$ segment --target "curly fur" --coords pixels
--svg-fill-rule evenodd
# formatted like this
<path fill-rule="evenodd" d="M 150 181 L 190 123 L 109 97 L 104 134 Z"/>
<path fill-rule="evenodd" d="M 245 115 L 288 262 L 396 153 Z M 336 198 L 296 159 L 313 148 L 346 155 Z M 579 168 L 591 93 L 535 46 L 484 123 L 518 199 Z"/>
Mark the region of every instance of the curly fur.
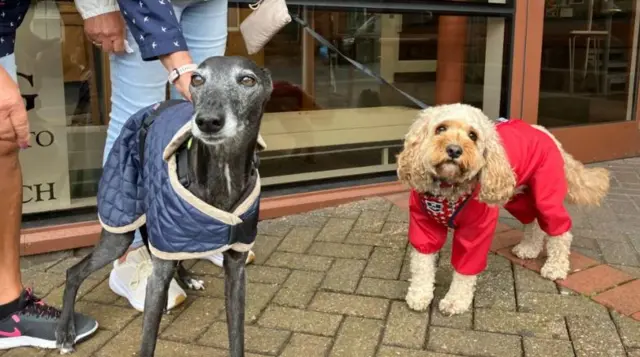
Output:
<path fill-rule="evenodd" d="M 512 249 L 512 253 L 519 258 L 524 259 L 532 259 L 537 258 L 542 251 L 544 245 L 545 233 L 540 228 L 535 220 L 533 223 L 525 225 L 524 230 L 524 239 Z"/>
<path fill-rule="evenodd" d="M 547 242 L 547 254 L 548 256 L 540 272 L 543 277 L 552 280 L 565 279 L 567 276 L 570 269 L 570 262 L 569 258 L 570 254 L 570 248 L 573 236 L 571 232 L 567 232 L 561 235 L 553 237 L 548 237 Z"/>
<path fill-rule="evenodd" d="M 410 308 L 417 311 L 424 311 L 428 309 L 433 299 L 434 295 L 435 277 L 437 268 L 436 263 L 438 254 L 422 254 L 416 250 L 412 250 L 410 265 L 411 275 L 410 284 L 405 300 Z M 460 314 L 468 311 L 472 303 L 476 285 L 477 275 L 463 275 L 454 271 L 451 285 L 446 295 L 439 303 L 439 308 L 442 314 L 447 316 L 451 315 Z"/>
<path fill-rule="evenodd" d="M 516 187 L 517 179 L 493 122 L 477 108 L 462 104 L 453 104 L 431 107 L 421 112 L 406 134 L 403 151 L 398 155 L 398 176 L 400 181 L 417 191 L 453 200 L 471 192 L 479 182 L 480 188 L 478 199 L 488 204 L 505 204 L 522 188 Z M 524 240 L 513 248 L 513 253 L 523 259 L 537 258 L 543 249 L 545 238 L 547 238 L 547 259 L 540 272 L 543 277 L 553 280 L 565 278 L 569 270 L 569 258 L 572 235 L 570 231 L 555 237 L 547 237 L 535 221 L 526 227 Z M 567 202 L 583 205 L 599 205 L 609 189 L 609 171 L 601 168 L 587 168 L 564 150 L 559 142 L 543 127 L 533 126 L 551 137 L 561 152 L 564 162 L 564 170 L 568 185 Z M 411 260 L 411 282 L 406 298 L 409 307 L 415 310 L 425 310 L 433 298 L 433 285 L 435 281 L 435 254 L 421 254 L 414 250 Z M 470 306 L 475 292 L 476 276 L 466 276 L 455 273 L 447 296 L 440 302 L 439 309 L 446 315 L 466 312 Z M 447 153 L 447 147 L 452 144 L 463 148 L 461 157 L 453 159 Z"/>
<path fill-rule="evenodd" d="M 429 307 L 434 295 L 434 290 L 437 254 L 423 254 L 413 249 L 410 260 L 411 282 L 406 297 L 406 301 L 411 309 L 418 311 L 424 311 Z"/>
<path fill-rule="evenodd" d="M 483 127 L 485 134 L 485 143 L 486 147 L 484 152 L 485 164 L 481 171 L 479 180 L 481 185 L 481 189 L 478 198 L 483 201 L 489 204 L 505 204 L 513 195 L 516 188 L 516 177 L 512 169 L 507 156 L 500 139 L 492 124 L 483 121 Z"/>
<path fill-rule="evenodd" d="M 436 195 L 456 198 L 471 191 L 477 179 L 481 185 L 478 199 L 489 204 L 504 204 L 516 193 L 516 178 L 493 122 L 480 110 L 471 106 L 462 104 L 451 104 L 431 107 L 422 111 L 405 136 L 403 151 L 398 156 L 398 176 L 400 181 L 419 192 L 429 192 Z M 587 168 L 563 149 L 561 143 L 543 127 L 534 125 L 535 128 L 547 134 L 557 144 L 565 163 L 564 169 L 568 185 L 567 202 L 576 204 L 598 206 L 609 190 L 609 172 L 603 168 Z M 471 139 L 452 134 L 447 139 L 465 147 L 464 154 L 459 161 L 467 165 L 465 172 L 454 178 L 447 178 L 456 186 L 442 190 L 436 167 L 446 158 L 442 154 L 442 145 L 437 140 L 436 128 L 444 122 L 457 122 L 463 122 L 475 130 L 479 137 L 477 142 L 471 145 Z"/>
<path fill-rule="evenodd" d="M 599 206 L 609 190 L 610 182 L 610 175 L 609 171 L 603 168 L 588 168 L 578 161 L 571 155 L 564 150 L 560 142 L 545 128 L 538 125 L 534 125 L 535 128 L 547 134 L 557 145 L 562 155 L 565 164 L 564 169 L 568 185 L 567 201 L 572 204 L 592 206 Z"/>
<path fill-rule="evenodd" d="M 446 295 L 439 303 L 439 308 L 442 314 L 449 316 L 464 313 L 468 311 L 473 301 L 477 279 L 477 275 L 463 275 L 454 271 L 451 285 Z"/>
<path fill-rule="evenodd" d="M 493 124 L 479 109 L 464 104 L 453 104 L 431 107 L 422 111 L 410 128 L 405 138 L 403 151 L 397 156 L 399 180 L 419 192 L 427 192 L 450 199 L 454 199 L 470 192 L 476 184 L 475 179 L 481 182 L 480 199 L 490 204 L 505 204 L 514 193 L 516 178 Z M 455 183 L 455 187 L 447 188 L 442 192 L 437 167 L 448 159 L 438 143 L 443 141 L 454 142 L 465 148 L 464 153 L 458 162 L 466 170 L 457 177 L 446 177 L 448 182 Z M 474 142 L 458 128 L 450 134 L 441 137 L 435 130 L 444 123 L 463 122 L 478 135 L 478 141 Z"/>

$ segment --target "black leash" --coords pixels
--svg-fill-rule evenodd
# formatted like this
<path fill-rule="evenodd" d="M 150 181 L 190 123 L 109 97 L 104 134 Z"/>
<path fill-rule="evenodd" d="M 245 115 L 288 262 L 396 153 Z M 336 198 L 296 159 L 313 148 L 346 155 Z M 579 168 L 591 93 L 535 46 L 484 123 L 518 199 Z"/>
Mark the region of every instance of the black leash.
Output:
<path fill-rule="evenodd" d="M 428 105 L 400 89 L 395 86 L 362 64 L 344 54 L 326 39 L 311 28 L 308 23 L 297 16 L 293 14 L 290 14 L 291 18 L 301 26 L 315 39 L 329 49 L 333 51 L 350 63 L 356 68 L 362 72 L 375 79 L 380 83 L 388 86 L 392 88 L 397 92 L 424 110 L 429 107 Z"/>

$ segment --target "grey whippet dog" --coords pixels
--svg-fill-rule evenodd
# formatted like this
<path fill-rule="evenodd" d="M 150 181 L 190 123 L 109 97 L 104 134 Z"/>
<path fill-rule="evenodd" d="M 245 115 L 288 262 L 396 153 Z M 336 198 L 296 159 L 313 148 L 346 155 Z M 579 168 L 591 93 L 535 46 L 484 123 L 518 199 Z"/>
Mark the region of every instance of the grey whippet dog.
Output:
<path fill-rule="evenodd" d="M 188 155 L 189 161 L 188 175 L 191 182 L 187 190 L 209 205 L 229 213 L 246 190 L 251 172 L 263 112 L 272 90 L 272 82 L 269 72 L 244 57 L 211 57 L 203 62 L 192 74 L 190 90 L 192 97 L 194 115 L 190 120 L 192 140 Z M 67 271 L 63 302 L 62 316 L 57 331 L 58 345 L 62 353 L 72 352 L 75 335 L 73 316 L 75 300 L 80 285 L 91 274 L 122 256 L 134 239 L 134 231 L 118 234 L 102 229 L 100 240 L 92 253 Z M 177 260 L 164 260 L 152 254 L 152 272 L 147 283 L 140 356 L 147 357 L 154 356 L 161 316 L 166 306 L 169 284 L 177 270 L 180 280 L 192 287 L 193 280 Z M 245 279 L 245 264 L 248 254 L 230 249 L 224 252 L 225 298 L 230 357 L 244 357 Z M 141 232 L 148 246 L 147 226 L 141 226 Z"/>

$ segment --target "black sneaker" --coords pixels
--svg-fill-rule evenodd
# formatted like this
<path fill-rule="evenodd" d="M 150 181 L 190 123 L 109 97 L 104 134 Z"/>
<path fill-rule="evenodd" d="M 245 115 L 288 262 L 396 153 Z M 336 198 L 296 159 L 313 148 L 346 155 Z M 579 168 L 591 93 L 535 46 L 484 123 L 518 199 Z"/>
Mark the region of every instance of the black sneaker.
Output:
<path fill-rule="evenodd" d="M 35 297 L 29 288 L 22 293 L 20 300 L 21 310 L 0 321 L 0 350 L 21 347 L 34 347 L 52 349 L 56 348 L 56 329 L 62 311 L 45 304 L 44 301 Z M 83 314 L 75 313 L 76 342 L 83 340 L 95 332 L 98 327 L 97 321 Z"/>

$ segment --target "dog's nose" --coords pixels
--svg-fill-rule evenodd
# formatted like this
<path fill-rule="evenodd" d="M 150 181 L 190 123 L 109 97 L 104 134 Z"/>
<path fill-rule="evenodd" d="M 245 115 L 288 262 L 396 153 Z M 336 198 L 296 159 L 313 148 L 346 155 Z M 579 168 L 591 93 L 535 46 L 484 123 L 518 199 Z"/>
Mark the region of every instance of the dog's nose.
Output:
<path fill-rule="evenodd" d="M 461 146 L 452 144 L 446 147 L 446 151 L 448 155 L 451 159 L 456 159 L 460 157 L 462 155 L 463 151 Z"/>
<path fill-rule="evenodd" d="M 196 118 L 196 124 L 200 130 L 204 133 L 213 134 L 211 133 L 216 133 L 222 129 L 224 125 L 225 121 L 224 117 L 219 117 L 215 118 Z"/>

